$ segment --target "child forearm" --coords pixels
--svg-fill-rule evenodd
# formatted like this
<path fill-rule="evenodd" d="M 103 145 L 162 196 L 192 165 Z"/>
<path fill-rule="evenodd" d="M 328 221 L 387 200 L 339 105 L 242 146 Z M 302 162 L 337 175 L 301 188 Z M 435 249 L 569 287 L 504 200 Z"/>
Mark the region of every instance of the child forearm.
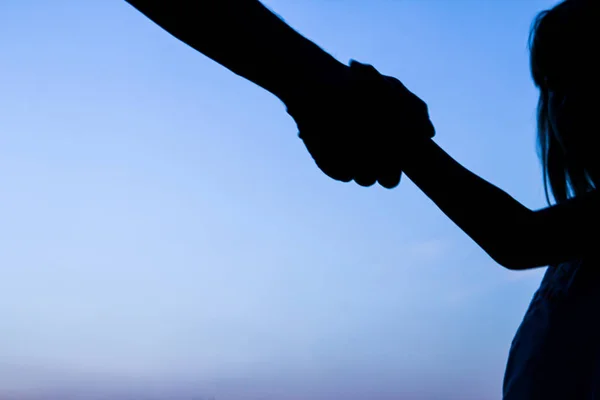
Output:
<path fill-rule="evenodd" d="M 524 248 L 534 212 L 525 207 L 505 192 L 466 169 L 451 157 L 432 140 L 421 142 L 403 153 L 403 171 L 438 207 L 491 257 L 502 266 L 512 269 L 530 268 L 534 265 L 525 265 L 520 257 L 529 253 Z"/>
<path fill-rule="evenodd" d="M 287 99 L 305 95 L 308 92 L 341 78 L 346 72 L 347 67 L 294 30 L 257 0 L 125 0 L 130 4 L 175 37 L 235 73 L 251 81 L 277 96 L 285 103 Z"/>

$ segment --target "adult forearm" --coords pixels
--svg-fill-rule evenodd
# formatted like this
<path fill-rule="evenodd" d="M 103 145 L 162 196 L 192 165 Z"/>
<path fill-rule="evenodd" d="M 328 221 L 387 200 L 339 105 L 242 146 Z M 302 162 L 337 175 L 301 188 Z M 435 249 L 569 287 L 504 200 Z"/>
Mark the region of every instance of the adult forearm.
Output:
<path fill-rule="evenodd" d="M 346 66 L 294 30 L 257 0 L 125 0 L 175 37 L 240 76 L 244 77 L 275 95 L 285 102 L 289 98 L 295 98 L 338 78 L 346 73 Z"/>
<path fill-rule="evenodd" d="M 403 171 L 441 210 L 448 217 L 497 262 L 505 267 L 512 269 L 519 268 L 518 255 L 524 251 L 522 247 L 527 243 L 526 236 L 534 213 L 505 192 L 466 169 L 451 157 L 432 140 L 421 142 L 403 154 Z"/>

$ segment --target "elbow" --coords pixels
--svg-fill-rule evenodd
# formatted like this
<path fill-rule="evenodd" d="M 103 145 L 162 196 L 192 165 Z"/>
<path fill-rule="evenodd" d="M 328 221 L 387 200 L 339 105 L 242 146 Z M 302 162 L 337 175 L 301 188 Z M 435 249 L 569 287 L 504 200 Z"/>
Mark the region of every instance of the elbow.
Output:
<path fill-rule="evenodd" d="M 507 257 L 496 260 L 496 262 L 506 269 L 513 271 L 519 271 L 528 269 L 535 268 L 535 266 L 523 261 L 522 259 L 516 259 L 511 257 Z"/>
<path fill-rule="evenodd" d="M 540 264 L 539 260 L 534 257 L 535 251 L 524 241 L 512 241 L 504 246 L 492 250 L 487 252 L 490 257 L 497 263 L 508 270 L 515 271 L 521 271 L 539 267 L 545 264 Z"/>
<path fill-rule="evenodd" d="M 503 267 L 512 271 L 520 271 L 539 267 L 545 264 L 540 264 L 539 249 L 537 245 L 539 242 L 540 233 L 536 223 L 535 213 L 527 209 L 519 218 L 512 219 L 512 223 L 496 230 L 496 240 L 492 241 L 496 244 L 489 247 L 487 252 L 491 258 Z"/>
<path fill-rule="evenodd" d="M 526 269 L 528 268 L 522 264 L 524 263 L 520 260 L 513 254 L 506 252 L 507 253 L 501 252 L 487 252 L 490 257 L 498 264 L 504 268 L 512 271 L 516 271 Z"/>

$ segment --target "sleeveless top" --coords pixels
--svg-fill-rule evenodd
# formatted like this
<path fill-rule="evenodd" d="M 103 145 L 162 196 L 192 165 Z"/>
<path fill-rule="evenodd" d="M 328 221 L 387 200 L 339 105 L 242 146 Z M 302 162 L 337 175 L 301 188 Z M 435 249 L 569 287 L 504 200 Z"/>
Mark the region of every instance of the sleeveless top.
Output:
<path fill-rule="evenodd" d="M 534 296 L 512 343 L 504 377 L 503 400 L 531 400 L 544 399 L 585 400 L 600 399 L 600 262 L 576 261 L 548 267 L 539 287 Z"/>

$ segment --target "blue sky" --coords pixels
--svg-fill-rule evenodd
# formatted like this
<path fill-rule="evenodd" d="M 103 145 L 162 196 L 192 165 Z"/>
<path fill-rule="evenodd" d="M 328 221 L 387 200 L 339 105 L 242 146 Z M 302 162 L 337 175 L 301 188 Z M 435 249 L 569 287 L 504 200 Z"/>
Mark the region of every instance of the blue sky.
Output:
<path fill-rule="evenodd" d="M 504 366 L 511 340 L 544 270 L 511 273 L 498 266 L 435 207 L 407 178 L 394 191 L 333 182 L 318 170 L 296 135 L 294 123 L 276 98 L 178 42 L 122 1 L 24 0 L 0 3 L 0 187 L 0 394 L 46 394 L 64 390 L 87 394 L 152 388 L 152 393 L 196 393 L 222 400 L 373 399 L 499 399 Z M 545 206 L 535 146 L 535 90 L 530 80 L 526 43 L 530 23 L 536 12 L 553 5 L 554 1 L 429 0 L 375 1 L 272 0 L 264 2 L 294 27 L 345 63 L 351 58 L 374 64 L 381 72 L 398 78 L 428 103 L 440 145 L 466 167 L 504 189 L 531 209 Z"/>

